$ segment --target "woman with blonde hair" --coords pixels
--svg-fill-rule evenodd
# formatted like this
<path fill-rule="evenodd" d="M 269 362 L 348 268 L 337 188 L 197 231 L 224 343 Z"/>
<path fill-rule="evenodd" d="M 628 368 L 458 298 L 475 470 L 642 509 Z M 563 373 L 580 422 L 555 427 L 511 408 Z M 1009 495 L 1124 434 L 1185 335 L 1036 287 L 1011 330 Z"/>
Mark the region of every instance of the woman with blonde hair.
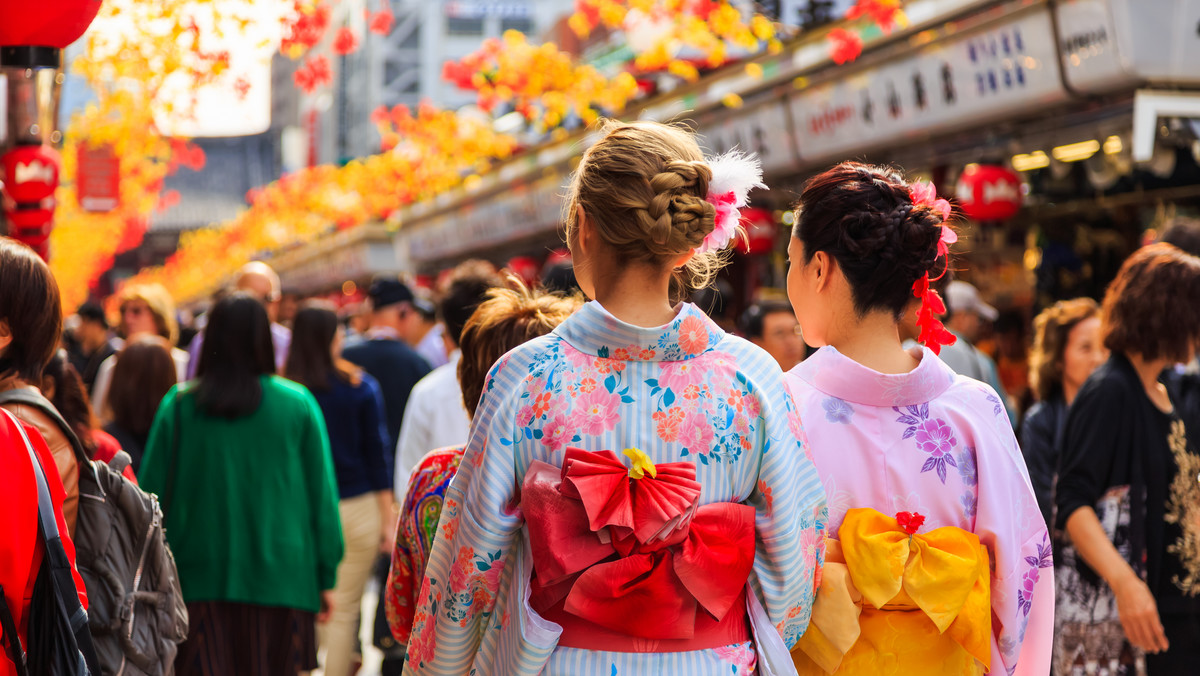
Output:
<path fill-rule="evenodd" d="M 161 284 L 136 284 L 123 287 L 116 298 L 119 312 L 118 332 L 124 340 L 131 341 L 143 335 L 157 335 L 170 342 L 171 355 L 176 367 L 177 383 L 186 380 L 186 372 L 189 358 L 187 353 L 176 346 L 179 330 L 175 315 L 176 309 L 174 301 L 167 290 Z M 111 420 L 111 412 L 107 406 L 108 391 L 111 386 L 113 371 L 121 354 L 115 354 L 100 365 L 91 395 L 93 411 L 105 421 Z"/>
<path fill-rule="evenodd" d="M 567 236 L 581 290 L 592 300 L 547 335 L 524 343 L 500 359 L 486 377 L 459 472 L 446 491 L 439 527 L 416 601 L 405 674 L 666 674 L 723 676 L 790 669 L 788 649 L 806 629 L 820 563 L 825 504 L 819 481 L 805 452 L 802 430 L 775 360 L 751 342 L 723 333 L 698 307 L 677 300 L 710 283 L 738 226 L 737 210 L 760 180 L 757 164 L 738 155 L 706 160 L 692 133 L 659 123 L 607 123 L 583 157 L 568 191 Z"/>
<path fill-rule="evenodd" d="M 1109 357 L 1100 337 L 1100 310 L 1096 302 L 1088 297 L 1057 302 L 1034 319 L 1035 338 L 1030 358 L 1030 385 L 1038 400 L 1027 412 L 1021 427 L 1021 445 L 1038 504 L 1048 528 L 1052 528 L 1053 489 L 1068 409 L 1087 377 Z"/>

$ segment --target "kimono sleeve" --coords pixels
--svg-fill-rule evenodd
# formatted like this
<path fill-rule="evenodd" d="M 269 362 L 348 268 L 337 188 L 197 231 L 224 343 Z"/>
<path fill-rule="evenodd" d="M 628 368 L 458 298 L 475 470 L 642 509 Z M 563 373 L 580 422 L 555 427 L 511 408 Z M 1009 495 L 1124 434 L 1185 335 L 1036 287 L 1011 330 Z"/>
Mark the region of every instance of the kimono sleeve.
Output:
<path fill-rule="evenodd" d="M 1043 674 L 1049 673 L 1053 632 L 1054 590 L 1053 565 L 1049 535 L 1034 495 L 1019 446 L 1010 427 L 988 423 L 975 426 L 978 498 L 974 532 L 989 551 L 993 571 L 990 592 L 993 611 L 991 673 L 1008 674 Z"/>
<path fill-rule="evenodd" d="M 477 668 L 479 673 L 495 673 L 478 665 L 491 664 L 497 656 L 503 613 L 495 610 L 507 608 L 513 583 L 511 572 L 513 554 L 520 546 L 520 529 L 524 522 L 519 510 L 513 448 L 516 395 L 524 374 L 514 358 L 510 365 L 506 358 L 493 368 L 471 428 L 468 444 L 458 472 L 445 494 L 437 536 L 433 542 L 419 593 L 409 642 L 405 674 L 464 675 Z"/>
<path fill-rule="evenodd" d="M 807 629 L 824 559 L 824 541 L 828 517 L 825 493 L 809 454 L 808 443 L 797 409 L 780 376 L 765 386 L 762 391 L 764 425 L 759 474 L 755 490 L 748 501 L 756 510 L 756 556 L 750 582 L 752 589 L 759 595 L 768 616 L 790 650 Z"/>

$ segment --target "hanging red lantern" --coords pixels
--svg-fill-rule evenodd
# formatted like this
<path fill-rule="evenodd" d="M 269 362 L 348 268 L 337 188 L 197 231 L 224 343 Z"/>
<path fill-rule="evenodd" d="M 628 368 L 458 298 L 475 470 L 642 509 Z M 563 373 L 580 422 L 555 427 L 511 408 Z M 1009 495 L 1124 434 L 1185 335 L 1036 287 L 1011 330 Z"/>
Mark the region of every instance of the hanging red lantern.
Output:
<path fill-rule="evenodd" d="M 741 223 L 745 232 L 745 238 L 739 243 L 738 248 L 741 253 L 749 255 L 761 255 L 769 253 L 773 250 L 776 242 L 777 227 L 772 212 L 765 209 L 755 208 L 746 208 L 741 210 Z"/>
<path fill-rule="evenodd" d="M 966 168 L 959 177 L 956 192 L 959 204 L 964 214 L 970 218 L 982 221 L 1005 220 L 1014 216 L 1020 209 L 1023 199 L 1021 180 L 1016 172 L 1003 166 L 991 165 L 974 165 Z"/>
<path fill-rule="evenodd" d="M 61 161 L 58 152 L 48 145 L 39 146 L 18 146 L 6 153 L 0 161 L 3 166 L 4 191 L 11 200 L 19 204 L 38 204 L 43 200 L 53 196 L 59 182 L 59 168 Z"/>
<path fill-rule="evenodd" d="M 101 0 L 44 0 L 40 2 L 5 2 L 0 10 L 0 46 L 28 46 L 64 48 L 82 36 L 97 14 L 101 5 Z"/>

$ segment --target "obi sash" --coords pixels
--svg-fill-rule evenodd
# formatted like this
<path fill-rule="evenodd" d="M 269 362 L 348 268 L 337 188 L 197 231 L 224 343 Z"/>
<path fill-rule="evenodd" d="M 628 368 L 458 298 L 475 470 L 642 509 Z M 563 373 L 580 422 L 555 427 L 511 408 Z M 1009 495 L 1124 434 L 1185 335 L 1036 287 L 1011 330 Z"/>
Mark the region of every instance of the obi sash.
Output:
<path fill-rule="evenodd" d="M 836 539 L 827 540 L 826 562 L 809 629 L 792 650 L 794 663 L 802 676 L 832 674 L 982 674 L 990 668 L 991 640 L 990 568 L 988 551 L 975 534 L 956 527 L 942 527 L 925 534 L 908 534 L 895 519 L 872 509 L 849 509 Z"/>
<path fill-rule="evenodd" d="M 562 626 L 561 646 L 622 652 L 668 652 L 711 648 L 751 640 L 746 617 L 745 586 L 755 558 L 754 509 L 738 503 L 698 504 L 702 486 L 695 480 L 695 465 L 684 461 L 654 465 L 639 449 L 626 449 L 634 467 L 626 467 L 612 451 L 591 452 L 568 447 L 561 469 L 540 461 L 532 462 L 522 483 L 521 505 L 529 535 L 533 566 L 530 605 L 539 615 Z"/>

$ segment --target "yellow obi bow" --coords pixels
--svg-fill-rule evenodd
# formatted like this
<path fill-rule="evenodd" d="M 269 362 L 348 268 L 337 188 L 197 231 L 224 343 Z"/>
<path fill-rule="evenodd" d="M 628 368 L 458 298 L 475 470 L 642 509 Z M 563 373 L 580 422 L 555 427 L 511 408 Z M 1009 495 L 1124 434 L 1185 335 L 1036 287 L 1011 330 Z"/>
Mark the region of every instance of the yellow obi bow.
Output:
<path fill-rule="evenodd" d="M 895 519 L 870 508 L 849 509 L 836 539 L 828 541 L 823 581 L 817 595 L 809 628 L 792 652 L 799 674 L 978 674 L 990 669 L 991 616 L 989 554 L 976 535 L 956 527 L 942 527 L 925 534 L 908 535 Z"/>

